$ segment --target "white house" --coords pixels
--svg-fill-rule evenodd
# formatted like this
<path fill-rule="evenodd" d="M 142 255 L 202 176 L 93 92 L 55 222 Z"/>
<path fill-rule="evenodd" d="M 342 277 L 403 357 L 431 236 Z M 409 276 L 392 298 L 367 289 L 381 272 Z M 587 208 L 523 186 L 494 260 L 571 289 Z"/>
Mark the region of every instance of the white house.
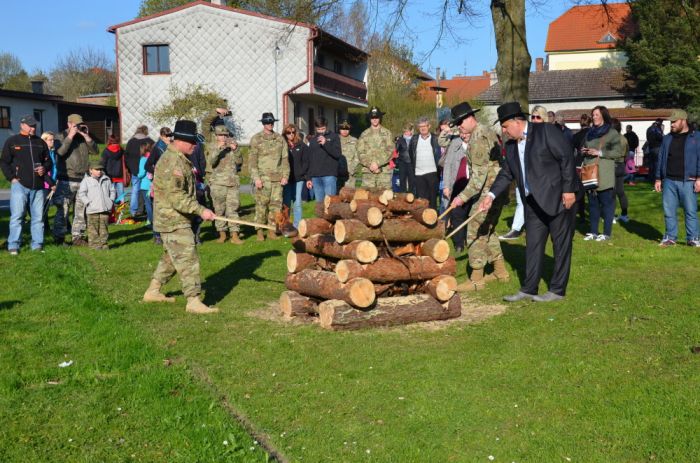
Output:
<path fill-rule="evenodd" d="M 240 140 L 246 144 L 252 135 L 261 130 L 259 120 L 263 112 L 273 112 L 278 119 L 277 130 L 287 123 L 294 122 L 305 132 L 309 131 L 315 117 L 324 116 L 329 122 L 329 128 L 334 129 L 346 117 L 349 107 L 367 107 L 367 54 L 317 27 L 224 6 L 216 2 L 196 1 L 180 7 L 110 27 L 107 31 L 115 33 L 119 104 L 123 139 L 129 137 L 138 125 L 145 124 L 155 130 L 159 127 L 147 115 L 155 108 L 168 101 L 171 87 L 183 88 L 189 84 L 201 84 L 227 98 L 235 120 L 241 129 Z"/>

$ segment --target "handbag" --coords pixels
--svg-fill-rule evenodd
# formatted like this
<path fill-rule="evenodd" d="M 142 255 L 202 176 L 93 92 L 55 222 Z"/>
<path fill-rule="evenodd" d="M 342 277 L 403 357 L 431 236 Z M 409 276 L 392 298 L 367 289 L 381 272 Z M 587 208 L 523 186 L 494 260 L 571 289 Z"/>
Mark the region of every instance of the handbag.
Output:
<path fill-rule="evenodd" d="M 131 174 L 127 168 L 125 161 L 125 155 L 123 154 L 121 158 L 123 177 L 123 183 L 124 187 L 128 187 L 130 184 L 131 178 Z"/>
<path fill-rule="evenodd" d="M 579 169 L 579 174 L 580 178 L 585 190 L 590 190 L 597 189 L 599 182 L 599 171 L 598 158 L 595 158 L 595 162 L 585 165 L 581 165 Z"/>

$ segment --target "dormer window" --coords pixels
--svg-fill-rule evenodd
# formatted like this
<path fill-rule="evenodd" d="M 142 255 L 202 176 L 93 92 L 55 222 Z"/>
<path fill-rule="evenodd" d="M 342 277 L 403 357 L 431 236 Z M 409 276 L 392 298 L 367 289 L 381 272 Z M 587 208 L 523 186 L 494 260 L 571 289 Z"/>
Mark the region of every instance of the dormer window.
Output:
<path fill-rule="evenodd" d="M 601 38 L 598 42 L 598 43 L 603 44 L 616 43 L 617 39 L 609 32 Z"/>

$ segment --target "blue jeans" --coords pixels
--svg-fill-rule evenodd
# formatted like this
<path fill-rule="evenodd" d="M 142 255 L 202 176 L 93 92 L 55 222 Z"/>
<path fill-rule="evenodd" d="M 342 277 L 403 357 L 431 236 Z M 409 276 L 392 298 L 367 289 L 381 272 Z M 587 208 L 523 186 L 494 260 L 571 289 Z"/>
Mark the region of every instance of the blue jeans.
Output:
<path fill-rule="evenodd" d="M 140 184 L 141 182 L 139 178 L 134 175 L 131 180 L 132 185 L 130 204 L 130 212 L 132 216 L 136 215 L 139 208 Z"/>
<path fill-rule="evenodd" d="M 664 213 L 665 225 L 665 237 L 675 241 L 678 237 L 678 226 L 677 211 L 678 207 L 683 207 L 685 214 L 686 241 L 698 240 L 697 196 L 694 190 L 694 181 L 681 181 L 664 179 L 662 186 L 662 201 Z"/>
<path fill-rule="evenodd" d="M 25 187 L 18 182 L 11 183 L 10 208 L 11 217 L 10 218 L 8 244 L 8 250 L 17 250 L 21 245 L 21 236 L 22 226 L 28 205 L 31 217 L 31 234 L 32 238 L 31 249 L 37 249 L 43 247 L 44 237 L 43 209 L 45 198 L 45 192 L 43 189 L 33 190 Z"/>
<path fill-rule="evenodd" d="M 313 189 L 316 202 L 323 202 L 326 195 L 336 195 L 337 183 L 337 176 L 323 176 L 321 177 L 313 177 L 312 180 Z"/>
<path fill-rule="evenodd" d="M 115 202 L 119 203 L 124 201 L 125 199 L 125 195 L 124 184 L 121 182 L 113 182 L 113 184 L 115 188 L 116 196 L 116 200 Z"/>
<path fill-rule="evenodd" d="M 144 202 L 147 218 L 152 227 L 153 221 L 153 209 L 151 199 L 149 194 L 149 190 L 141 190 L 141 198 Z"/>
<path fill-rule="evenodd" d="M 603 234 L 611 237 L 615 206 L 614 188 L 610 188 L 602 191 L 594 190 L 588 193 L 590 222 L 590 232 L 595 235 L 598 235 L 599 223 L 602 211 L 603 225 Z"/>
<path fill-rule="evenodd" d="M 305 181 L 298 181 L 296 182 L 289 183 L 283 187 L 283 203 L 289 207 L 293 204 L 293 224 L 295 228 L 298 228 L 298 224 L 302 217 L 302 193 Z"/>

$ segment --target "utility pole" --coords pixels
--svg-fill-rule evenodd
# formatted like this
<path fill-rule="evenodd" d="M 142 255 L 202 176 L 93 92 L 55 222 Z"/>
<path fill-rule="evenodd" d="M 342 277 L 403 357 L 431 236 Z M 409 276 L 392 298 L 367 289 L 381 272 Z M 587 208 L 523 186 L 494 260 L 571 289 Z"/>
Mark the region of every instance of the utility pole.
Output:
<path fill-rule="evenodd" d="M 442 106 L 442 96 L 440 88 L 440 67 L 437 67 L 436 70 L 436 125 L 438 125 L 440 121 L 440 109 Z"/>

